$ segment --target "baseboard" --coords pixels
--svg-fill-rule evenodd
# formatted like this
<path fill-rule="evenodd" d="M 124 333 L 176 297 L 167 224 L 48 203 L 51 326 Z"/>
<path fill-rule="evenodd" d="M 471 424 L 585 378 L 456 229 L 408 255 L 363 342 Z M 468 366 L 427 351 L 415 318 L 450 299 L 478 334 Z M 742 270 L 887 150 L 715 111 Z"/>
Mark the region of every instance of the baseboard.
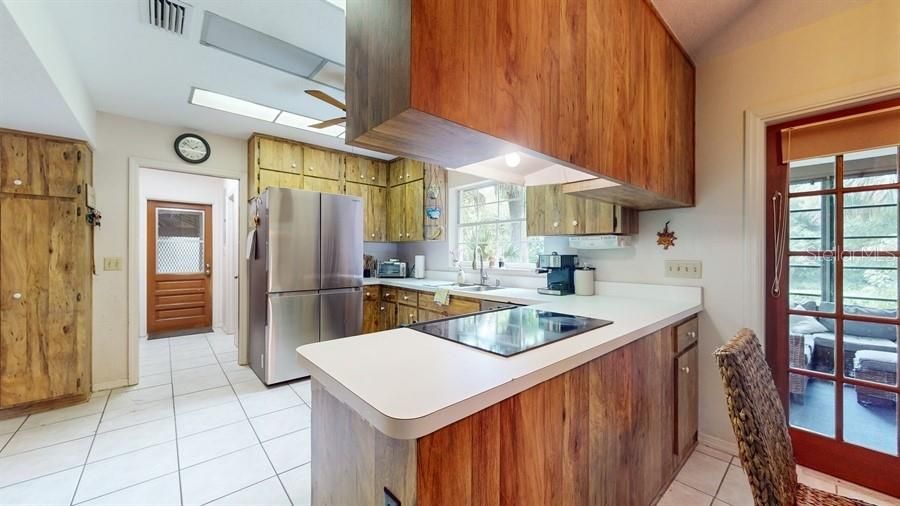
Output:
<path fill-rule="evenodd" d="M 733 456 L 738 456 L 738 448 L 735 442 L 726 440 L 713 436 L 707 434 L 699 433 L 698 438 L 699 443 L 709 447 L 729 454 Z"/>
<path fill-rule="evenodd" d="M 122 387 L 129 386 L 129 383 L 127 379 L 118 379 L 100 383 L 94 383 L 92 386 L 92 392 L 96 392 L 118 388 Z"/>

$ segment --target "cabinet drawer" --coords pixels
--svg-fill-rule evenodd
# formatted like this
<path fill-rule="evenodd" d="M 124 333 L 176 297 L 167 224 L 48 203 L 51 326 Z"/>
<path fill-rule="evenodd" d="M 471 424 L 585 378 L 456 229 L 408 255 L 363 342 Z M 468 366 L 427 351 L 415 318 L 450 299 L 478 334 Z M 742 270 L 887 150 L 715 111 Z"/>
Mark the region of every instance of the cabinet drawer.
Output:
<path fill-rule="evenodd" d="M 440 305 L 434 302 L 434 298 L 433 294 L 420 293 L 419 296 L 419 308 L 432 312 L 452 316 L 472 313 L 480 311 L 480 302 L 476 300 L 458 297 L 451 295 L 448 305 Z"/>
<path fill-rule="evenodd" d="M 382 300 L 389 302 L 396 302 L 398 299 L 398 289 L 393 287 L 388 287 L 382 286 L 381 292 Z"/>
<path fill-rule="evenodd" d="M 398 297 L 397 301 L 401 304 L 408 305 L 416 307 L 418 303 L 418 292 L 410 290 L 398 289 Z"/>
<path fill-rule="evenodd" d="M 440 319 L 445 317 L 445 315 L 435 312 L 430 311 L 423 309 L 418 309 L 418 322 L 425 322 Z"/>
<path fill-rule="evenodd" d="M 380 286 L 376 285 L 372 285 L 368 286 L 365 286 L 363 290 L 364 300 L 367 301 L 376 301 L 381 299 L 381 290 Z"/>
<path fill-rule="evenodd" d="M 677 326 L 675 330 L 674 343 L 674 350 L 676 354 L 681 352 L 697 342 L 698 338 L 698 320 L 696 317 Z"/>

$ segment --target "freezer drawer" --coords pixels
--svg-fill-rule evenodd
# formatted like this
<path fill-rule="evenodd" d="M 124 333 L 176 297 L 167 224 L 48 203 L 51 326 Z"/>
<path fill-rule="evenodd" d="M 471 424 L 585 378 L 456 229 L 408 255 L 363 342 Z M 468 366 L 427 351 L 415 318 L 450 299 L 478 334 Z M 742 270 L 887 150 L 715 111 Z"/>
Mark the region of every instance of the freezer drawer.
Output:
<path fill-rule="evenodd" d="M 320 297 L 317 292 L 301 293 L 270 294 L 268 298 L 268 324 L 266 328 L 264 350 L 250 357 L 252 367 L 263 382 L 267 384 L 273 384 L 308 376 L 309 372 L 300 366 L 296 348 L 303 345 L 318 342 L 320 333 L 319 322 L 321 308 Z"/>
<path fill-rule="evenodd" d="M 321 329 L 320 340 L 324 341 L 362 334 L 363 306 L 363 292 L 361 288 L 325 291 L 321 292 Z"/>

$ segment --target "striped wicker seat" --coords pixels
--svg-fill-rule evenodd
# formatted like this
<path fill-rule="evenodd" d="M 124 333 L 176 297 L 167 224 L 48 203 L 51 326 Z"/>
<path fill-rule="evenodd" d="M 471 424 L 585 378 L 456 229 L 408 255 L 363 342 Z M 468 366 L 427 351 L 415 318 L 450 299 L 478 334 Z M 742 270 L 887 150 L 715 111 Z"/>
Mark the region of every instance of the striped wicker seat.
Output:
<path fill-rule="evenodd" d="M 760 345 L 753 331 L 744 329 L 725 345 L 716 350 L 715 354 L 724 383 L 728 409 L 738 445 L 740 458 L 749 480 L 756 505 L 768 506 L 807 505 L 867 505 L 867 503 L 807 487 L 797 482 L 796 466 L 784 411 Z"/>

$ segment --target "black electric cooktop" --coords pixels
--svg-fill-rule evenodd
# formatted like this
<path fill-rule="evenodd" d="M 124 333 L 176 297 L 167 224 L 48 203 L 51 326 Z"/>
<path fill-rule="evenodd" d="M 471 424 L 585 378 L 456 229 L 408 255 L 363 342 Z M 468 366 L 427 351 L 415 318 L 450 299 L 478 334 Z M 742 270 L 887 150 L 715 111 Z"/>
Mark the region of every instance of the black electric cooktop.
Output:
<path fill-rule="evenodd" d="M 515 307 L 448 318 L 410 325 L 409 328 L 501 356 L 508 357 L 582 333 L 611 324 L 611 321 L 540 310 L 526 307 Z"/>

